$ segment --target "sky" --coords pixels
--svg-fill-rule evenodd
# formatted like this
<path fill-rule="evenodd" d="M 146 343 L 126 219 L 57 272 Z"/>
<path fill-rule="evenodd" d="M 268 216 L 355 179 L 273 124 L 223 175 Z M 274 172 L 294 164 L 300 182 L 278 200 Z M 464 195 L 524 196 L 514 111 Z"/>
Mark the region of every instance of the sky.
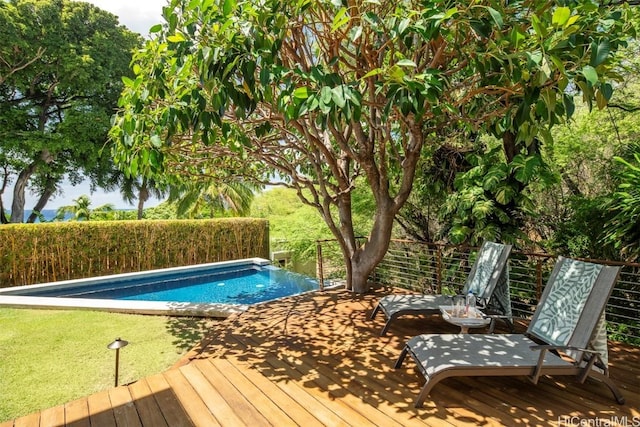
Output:
<path fill-rule="evenodd" d="M 162 15 L 162 7 L 167 4 L 169 0 L 84 0 L 117 16 L 120 23 L 131 30 L 144 36 L 148 35 L 148 31 L 153 25 L 163 22 Z M 92 201 L 91 206 L 96 207 L 109 203 L 120 209 L 135 208 L 123 201 L 119 192 L 107 193 L 101 190 L 91 193 L 89 182 L 86 181 L 76 187 L 65 181 L 62 187 L 62 194 L 54 195 L 44 209 L 56 209 L 61 206 L 72 205 L 73 200 L 84 194 L 88 195 Z M 38 198 L 27 190 L 25 210 L 31 209 L 35 204 Z M 12 187 L 4 193 L 3 204 L 10 208 L 12 200 Z M 151 207 L 161 203 L 156 199 L 150 199 L 145 206 Z"/>

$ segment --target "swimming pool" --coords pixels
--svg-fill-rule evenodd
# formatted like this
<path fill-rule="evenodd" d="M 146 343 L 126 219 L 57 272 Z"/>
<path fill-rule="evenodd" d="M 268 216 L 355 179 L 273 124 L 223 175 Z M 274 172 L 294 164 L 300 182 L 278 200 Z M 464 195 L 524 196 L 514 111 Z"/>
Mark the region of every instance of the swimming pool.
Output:
<path fill-rule="evenodd" d="M 268 260 L 259 258 L 248 259 L 107 276 L 0 289 L 0 306 L 52 308 L 79 308 L 147 314 L 189 315 L 223 317 L 244 310 L 250 305 L 319 289 L 317 280 L 272 266 Z"/>

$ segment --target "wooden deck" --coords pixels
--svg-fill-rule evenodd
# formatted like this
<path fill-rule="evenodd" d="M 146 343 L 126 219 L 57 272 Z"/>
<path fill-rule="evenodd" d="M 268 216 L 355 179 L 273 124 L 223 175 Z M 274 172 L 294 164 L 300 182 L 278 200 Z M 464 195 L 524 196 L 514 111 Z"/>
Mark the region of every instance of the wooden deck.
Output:
<path fill-rule="evenodd" d="M 416 409 L 412 405 L 422 382 L 409 359 L 401 370 L 394 370 L 392 366 L 407 338 L 421 332 L 455 332 L 456 328 L 441 321 L 439 317 L 400 319 L 386 337 L 379 337 L 383 316 L 371 322 L 368 318 L 377 299 L 389 290 L 380 289 L 364 296 L 336 290 L 314 295 L 299 296 L 255 307 L 244 313 L 220 322 L 180 366 L 126 386 L 121 386 L 60 406 L 4 423 L 0 426 L 216 426 L 302 425 L 306 427 L 326 425 L 380 426 L 521 425 L 577 425 L 583 419 L 591 425 L 616 425 L 626 420 L 631 426 L 640 424 L 640 349 L 612 343 L 610 347 L 611 373 L 627 399 L 626 406 L 617 405 L 605 386 L 592 381 L 582 385 L 569 378 L 562 380 L 545 378 L 535 387 L 526 378 L 492 377 L 446 379 L 435 387 L 424 408 Z"/>

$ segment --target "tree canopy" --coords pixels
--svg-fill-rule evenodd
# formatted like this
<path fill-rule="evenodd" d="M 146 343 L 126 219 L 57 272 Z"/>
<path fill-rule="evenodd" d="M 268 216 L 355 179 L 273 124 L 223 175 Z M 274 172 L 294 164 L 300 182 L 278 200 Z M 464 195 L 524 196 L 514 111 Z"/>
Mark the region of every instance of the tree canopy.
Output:
<path fill-rule="evenodd" d="M 491 178 L 497 184 L 509 174 L 516 181 L 535 172 L 536 160 L 528 160 L 532 148 L 550 138 L 550 128 L 573 114 L 573 93 L 579 92 L 590 105 L 604 106 L 613 93 L 611 57 L 632 33 L 625 6 L 583 0 L 554 3 L 543 1 L 405 1 L 273 0 L 251 1 L 173 0 L 164 10 L 165 23 L 152 28 L 153 37 L 133 60 L 134 79 L 127 79 L 111 135 L 116 142 L 115 159 L 131 173 L 205 175 L 221 178 L 238 174 L 258 182 L 275 182 L 296 188 L 301 199 L 318 210 L 340 244 L 346 263 L 348 287 L 359 292 L 367 291 L 367 276 L 387 251 L 394 218 L 410 195 L 421 153 L 434 152 L 450 137 L 470 138 L 479 133 L 490 133 L 502 140 L 508 171 L 499 171 Z M 358 180 L 367 184 L 375 201 L 375 212 L 367 243 L 359 246 L 354 230 L 351 196 Z"/>
<path fill-rule="evenodd" d="M 13 182 L 12 222 L 22 222 L 27 188 L 41 198 L 32 210 L 41 211 L 66 174 L 74 184 L 86 176 L 91 177 L 94 185 L 99 184 L 105 173 L 114 169 L 109 150 L 104 154 L 100 151 L 105 145 L 112 115 L 122 88 L 121 76 L 131 73 L 129 66 L 133 49 L 140 44 L 140 37 L 119 24 L 116 17 L 87 3 L 65 0 L 14 0 L 0 3 L 0 70 L 0 169 L 3 191 Z M 0 211 L 2 206 L 0 193 Z"/>

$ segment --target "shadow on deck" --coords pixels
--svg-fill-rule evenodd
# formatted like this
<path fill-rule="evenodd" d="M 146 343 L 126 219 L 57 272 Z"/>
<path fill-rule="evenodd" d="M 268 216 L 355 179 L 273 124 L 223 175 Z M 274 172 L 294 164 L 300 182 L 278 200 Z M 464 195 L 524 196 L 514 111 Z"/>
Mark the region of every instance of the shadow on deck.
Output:
<path fill-rule="evenodd" d="M 401 319 L 394 323 L 386 337 L 378 336 L 384 322 L 382 314 L 374 321 L 368 319 L 377 299 L 395 289 L 380 288 L 367 295 L 356 295 L 340 290 L 304 295 L 259 305 L 215 325 L 200 344 L 175 368 L 127 386 L 119 387 L 0 425 L 144 426 L 217 425 L 385 425 L 554 425 L 579 425 L 580 420 L 592 423 L 640 423 L 640 349 L 616 343 L 610 345 L 611 375 L 627 399 L 625 406 L 617 405 L 606 387 L 593 381 L 581 385 L 572 378 L 544 378 L 536 387 L 523 377 L 450 378 L 438 383 L 422 409 L 413 409 L 413 402 L 421 386 L 421 378 L 408 360 L 400 371 L 392 367 L 405 341 L 413 335 L 426 332 L 457 332 L 457 328 L 444 322 L 437 316 Z"/>

